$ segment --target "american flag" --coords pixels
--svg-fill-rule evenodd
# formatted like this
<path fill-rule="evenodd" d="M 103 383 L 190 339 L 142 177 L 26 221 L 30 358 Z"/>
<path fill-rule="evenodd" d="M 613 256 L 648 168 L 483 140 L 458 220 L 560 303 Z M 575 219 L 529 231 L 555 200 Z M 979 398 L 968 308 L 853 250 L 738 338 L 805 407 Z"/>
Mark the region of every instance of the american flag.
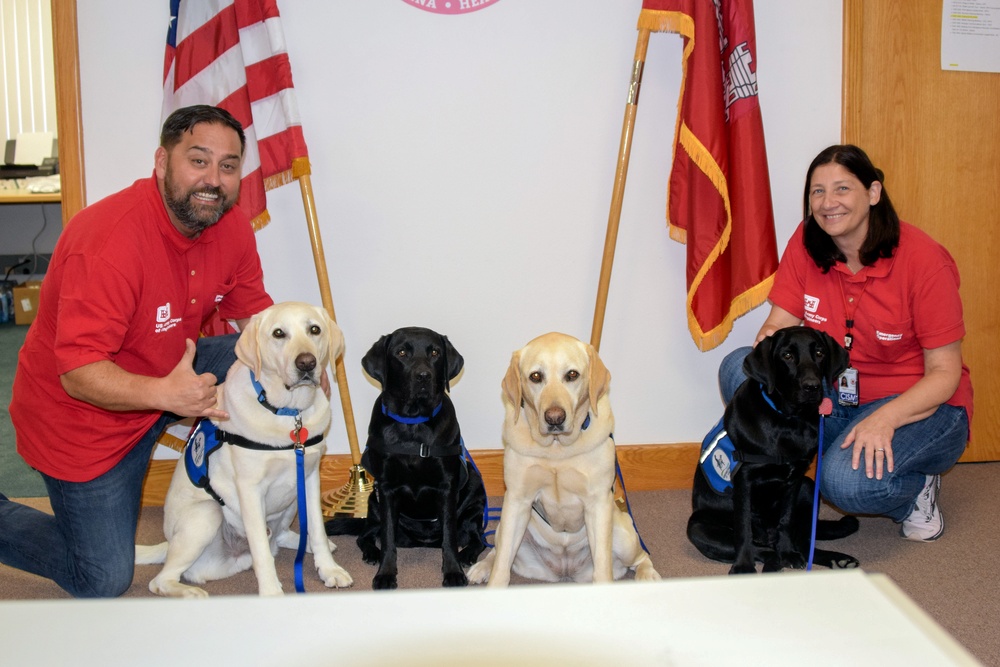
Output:
<path fill-rule="evenodd" d="M 171 22 L 167 37 L 164 71 L 163 120 L 176 109 L 196 104 L 209 104 L 226 109 L 243 125 L 247 141 L 239 203 L 252 219 L 254 228 L 259 230 L 269 221 L 265 192 L 311 172 L 293 87 L 291 70 L 276 0 L 170 0 Z"/>

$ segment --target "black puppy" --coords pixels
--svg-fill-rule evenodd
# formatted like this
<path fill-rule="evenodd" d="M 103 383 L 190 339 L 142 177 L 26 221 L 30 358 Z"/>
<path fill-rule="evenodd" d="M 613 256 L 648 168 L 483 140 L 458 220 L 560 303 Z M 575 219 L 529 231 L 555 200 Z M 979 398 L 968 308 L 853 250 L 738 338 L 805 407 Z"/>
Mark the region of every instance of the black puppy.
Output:
<path fill-rule="evenodd" d="M 749 379 L 740 386 L 724 412 L 723 425 L 735 450 L 734 459 L 743 461 L 731 476 L 731 491 L 717 492 L 700 466 L 695 472 L 693 491 L 693 512 L 686 529 L 689 540 L 708 558 L 732 563 L 730 574 L 756 572 L 756 561 L 762 562 L 765 573 L 806 566 L 809 550 L 815 482 L 805 474 L 818 450 L 819 409 L 823 396 L 823 379 L 830 385 L 848 365 L 848 353 L 828 334 L 800 326 L 781 329 L 759 343 L 744 361 L 744 370 Z M 854 533 L 859 525 L 856 517 L 846 516 L 836 521 L 819 521 L 817 528 L 817 539 L 838 539 Z M 815 550 L 813 563 L 827 567 L 850 568 L 860 565 L 855 558 L 838 552 Z"/>
<path fill-rule="evenodd" d="M 373 408 L 362 464 L 375 480 L 368 502 L 368 513 L 356 541 L 366 562 L 380 565 L 372 583 L 373 590 L 397 588 L 397 547 L 427 547 L 442 548 L 443 586 L 465 586 L 468 582 L 462 567 L 472 565 L 486 546 L 483 540 L 486 491 L 480 474 L 466 459 L 455 409 L 446 391 L 463 367 L 464 359 L 444 336 L 426 328 L 407 327 L 381 337 L 363 357 L 362 366 L 369 375 L 382 384 L 382 391 Z M 326 525 L 328 535 L 355 531 L 358 525 L 332 518 Z"/>

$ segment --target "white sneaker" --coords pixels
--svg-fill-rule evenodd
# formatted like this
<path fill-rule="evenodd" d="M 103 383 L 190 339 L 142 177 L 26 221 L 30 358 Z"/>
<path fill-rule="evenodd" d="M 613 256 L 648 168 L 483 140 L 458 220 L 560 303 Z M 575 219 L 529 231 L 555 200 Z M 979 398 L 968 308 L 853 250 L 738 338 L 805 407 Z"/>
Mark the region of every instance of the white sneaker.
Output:
<path fill-rule="evenodd" d="M 936 500 L 940 489 L 941 479 L 940 475 L 928 475 L 923 488 L 917 497 L 913 511 L 902 523 L 900 533 L 906 539 L 921 542 L 927 542 L 937 540 L 943 534 L 944 526 L 944 519 Z"/>

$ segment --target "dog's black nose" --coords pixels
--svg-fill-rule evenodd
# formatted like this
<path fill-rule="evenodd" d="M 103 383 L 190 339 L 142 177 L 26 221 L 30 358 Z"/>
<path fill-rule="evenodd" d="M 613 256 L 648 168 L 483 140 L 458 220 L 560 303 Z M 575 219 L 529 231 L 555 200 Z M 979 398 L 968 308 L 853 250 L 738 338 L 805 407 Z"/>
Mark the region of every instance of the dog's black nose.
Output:
<path fill-rule="evenodd" d="M 559 407 L 551 407 L 545 411 L 544 416 L 546 423 L 552 428 L 561 428 L 564 423 L 566 418 L 566 414 L 565 410 Z"/>
<path fill-rule="evenodd" d="M 810 381 L 802 383 L 801 388 L 804 396 L 808 399 L 812 399 L 821 395 L 822 391 L 822 384 L 819 382 L 813 382 Z"/>
<path fill-rule="evenodd" d="M 310 353 L 303 353 L 296 356 L 295 364 L 297 369 L 303 372 L 312 372 L 316 367 L 317 361 L 314 355 Z"/>

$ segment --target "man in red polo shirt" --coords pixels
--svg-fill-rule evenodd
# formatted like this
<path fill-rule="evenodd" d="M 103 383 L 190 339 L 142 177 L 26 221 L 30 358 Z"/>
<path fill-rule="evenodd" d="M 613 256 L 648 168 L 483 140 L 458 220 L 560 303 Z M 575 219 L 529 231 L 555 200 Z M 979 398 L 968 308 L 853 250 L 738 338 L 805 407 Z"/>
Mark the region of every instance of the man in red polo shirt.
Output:
<path fill-rule="evenodd" d="M 227 417 L 216 408 L 216 386 L 235 359 L 235 335 L 199 338 L 199 330 L 215 312 L 241 326 L 253 315 L 273 303 L 263 288 L 263 275 L 249 218 L 235 203 L 238 197 L 245 143 L 242 127 L 227 111 L 204 105 L 176 110 L 164 123 L 153 175 L 79 212 L 63 231 L 41 289 L 39 311 L 20 352 L 10 409 L 20 455 L 45 478 L 54 516 L 0 498 L 0 562 L 50 578 L 76 597 L 110 597 L 125 593 L 133 578 L 134 544 L 143 477 L 158 434 L 166 424 L 180 416 Z"/>

